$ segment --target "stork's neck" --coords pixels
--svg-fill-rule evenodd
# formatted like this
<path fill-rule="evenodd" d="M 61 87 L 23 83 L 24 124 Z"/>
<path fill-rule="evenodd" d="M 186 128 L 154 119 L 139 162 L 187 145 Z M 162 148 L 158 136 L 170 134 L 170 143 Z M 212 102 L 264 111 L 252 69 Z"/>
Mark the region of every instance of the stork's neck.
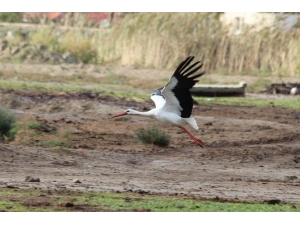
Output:
<path fill-rule="evenodd" d="M 145 112 L 140 112 L 135 110 L 131 110 L 132 113 L 130 114 L 135 115 L 144 116 L 153 117 L 154 115 L 154 113 L 155 109 L 152 109 L 152 110 Z"/>

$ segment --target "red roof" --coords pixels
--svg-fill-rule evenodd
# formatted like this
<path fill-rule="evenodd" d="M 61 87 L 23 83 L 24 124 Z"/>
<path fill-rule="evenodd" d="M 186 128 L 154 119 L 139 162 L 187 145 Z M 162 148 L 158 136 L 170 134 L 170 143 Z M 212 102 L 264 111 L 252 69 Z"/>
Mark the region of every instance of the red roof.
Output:
<path fill-rule="evenodd" d="M 89 12 L 85 13 L 87 17 L 88 20 L 96 22 L 100 22 L 105 19 L 111 20 L 110 19 L 110 14 L 112 13 L 108 12 Z"/>
<path fill-rule="evenodd" d="M 47 18 L 51 19 L 52 20 L 57 18 L 63 15 L 65 13 L 61 12 L 47 12 Z"/>

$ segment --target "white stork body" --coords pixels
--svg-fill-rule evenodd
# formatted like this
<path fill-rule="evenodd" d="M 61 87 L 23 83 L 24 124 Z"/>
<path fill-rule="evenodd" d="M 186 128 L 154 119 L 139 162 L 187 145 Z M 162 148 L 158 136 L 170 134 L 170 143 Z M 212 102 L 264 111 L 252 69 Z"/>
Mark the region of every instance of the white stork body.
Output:
<path fill-rule="evenodd" d="M 193 100 L 191 94 L 189 90 L 193 87 L 198 80 L 193 80 L 205 74 L 203 72 L 196 75 L 190 76 L 203 66 L 201 64 L 194 68 L 199 62 L 197 62 L 188 67 L 188 66 L 194 57 L 190 56 L 184 61 L 180 64 L 176 70 L 166 86 L 158 89 L 151 93 L 151 99 L 155 102 L 156 108 L 151 110 L 147 112 L 140 112 L 132 109 L 128 109 L 124 112 L 112 116 L 112 118 L 120 116 L 129 115 L 127 114 L 134 115 L 147 116 L 152 117 L 163 123 L 169 123 L 177 126 L 187 133 L 195 142 L 198 146 L 203 147 L 203 142 L 199 139 L 196 138 L 185 129 L 184 127 L 187 123 L 195 129 L 199 130 L 197 123 L 195 119 L 190 117 L 192 110 L 193 104 Z"/>
<path fill-rule="evenodd" d="M 126 116 L 127 114 L 134 115 L 145 116 L 152 117 L 156 119 L 160 122 L 165 123 L 169 123 L 174 125 L 181 126 L 188 124 L 189 124 L 194 128 L 197 130 L 199 130 L 195 119 L 193 118 L 183 118 L 177 114 L 172 112 L 170 112 L 160 109 L 155 108 L 147 112 L 141 112 L 130 109 L 125 111 L 127 111 Z M 113 116 L 116 117 L 117 117 L 117 115 Z"/>

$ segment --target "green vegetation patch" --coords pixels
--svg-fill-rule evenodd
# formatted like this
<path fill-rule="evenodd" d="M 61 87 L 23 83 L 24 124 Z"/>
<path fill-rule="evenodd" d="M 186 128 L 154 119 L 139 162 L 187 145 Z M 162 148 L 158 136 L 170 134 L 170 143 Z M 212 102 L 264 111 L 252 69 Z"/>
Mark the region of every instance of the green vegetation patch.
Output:
<path fill-rule="evenodd" d="M 7 90 L 11 89 L 20 90 L 32 91 L 37 92 L 48 92 L 52 93 L 67 92 L 88 92 L 99 93 L 103 96 L 107 96 L 119 98 L 123 98 L 133 100 L 141 99 L 144 100 L 149 100 L 149 92 L 144 92 L 138 93 L 134 91 L 134 88 L 128 85 L 120 84 L 112 84 L 90 85 L 79 85 L 67 83 L 46 83 L 40 82 L 18 81 L 14 81 L 4 80 L 0 79 L 0 88 Z M 263 107 L 268 106 L 283 107 L 287 108 L 300 109 L 300 99 L 299 97 L 279 99 L 263 99 L 248 97 L 243 98 L 243 97 L 238 98 L 234 97 L 219 97 L 215 98 L 211 97 L 204 97 L 194 96 L 193 98 L 201 104 L 216 104 L 227 105 L 248 106 Z M 125 88 L 125 90 L 120 90 Z"/>
<path fill-rule="evenodd" d="M 50 132 L 54 133 L 57 129 L 48 125 L 39 123 L 40 122 L 31 121 L 27 123 L 28 127 L 35 130 L 43 132 Z"/>
<path fill-rule="evenodd" d="M 0 88 L 6 90 L 12 89 L 39 92 L 59 93 L 60 92 L 88 92 L 99 93 L 103 96 L 120 97 L 127 99 L 149 99 L 149 93 L 145 94 L 146 93 L 135 93 L 133 87 L 122 85 L 111 84 L 91 85 L 92 86 L 86 85 L 79 85 L 63 83 L 46 83 L 38 82 L 18 81 L 0 80 Z M 119 88 L 119 86 L 124 88 L 124 86 L 128 89 L 127 90 L 121 91 L 111 91 Z M 129 90 L 132 89 L 132 91 Z"/>
<path fill-rule="evenodd" d="M 3 22 L 10 22 L 14 23 L 14 22 L 18 23 L 16 22 L 21 22 L 22 20 L 22 13 L 18 12 L 1 12 L 0 15 L 0 21 Z"/>
<path fill-rule="evenodd" d="M 242 98 L 228 97 L 220 97 L 216 98 L 206 97 L 195 97 L 193 98 L 201 104 L 215 104 L 226 105 L 243 106 L 264 107 L 270 106 L 287 108 L 300 109 L 300 98 L 295 98 L 275 99 L 267 99 L 249 98 L 245 97 L 247 98 L 240 97 Z"/>
<path fill-rule="evenodd" d="M 153 144 L 159 146 L 168 146 L 170 141 L 170 136 L 160 129 L 156 127 L 153 127 L 149 128 L 141 128 L 136 130 L 135 133 L 138 139 L 144 143 L 145 144 Z"/>
<path fill-rule="evenodd" d="M 118 193 L 85 192 L 66 190 L 44 190 L 22 189 L 16 189 L 0 188 L 0 211 L 20 212 L 63 211 L 142 211 L 165 212 L 300 212 L 300 204 L 278 204 L 256 203 L 233 203 L 191 199 L 184 197 L 177 196 L 176 198 L 169 196 L 142 195 L 134 193 Z"/>
<path fill-rule="evenodd" d="M 11 111 L 7 109 L 0 107 L 0 142 L 2 142 L 6 140 L 10 141 L 15 139 L 15 135 L 17 131 L 16 128 L 16 123 L 15 114 Z"/>

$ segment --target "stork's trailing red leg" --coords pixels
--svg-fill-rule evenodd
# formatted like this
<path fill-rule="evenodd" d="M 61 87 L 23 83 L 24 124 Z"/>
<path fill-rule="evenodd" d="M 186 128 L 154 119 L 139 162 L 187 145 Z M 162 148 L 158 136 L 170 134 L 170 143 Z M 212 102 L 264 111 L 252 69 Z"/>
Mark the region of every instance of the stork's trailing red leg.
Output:
<path fill-rule="evenodd" d="M 196 144 L 202 148 L 203 148 L 203 142 L 199 139 L 198 139 L 195 137 L 190 133 L 183 127 L 179 125 L 178 127 L 182 129 L 184 131 L 189 135 L 191 139 L 193 139 Z"/>

